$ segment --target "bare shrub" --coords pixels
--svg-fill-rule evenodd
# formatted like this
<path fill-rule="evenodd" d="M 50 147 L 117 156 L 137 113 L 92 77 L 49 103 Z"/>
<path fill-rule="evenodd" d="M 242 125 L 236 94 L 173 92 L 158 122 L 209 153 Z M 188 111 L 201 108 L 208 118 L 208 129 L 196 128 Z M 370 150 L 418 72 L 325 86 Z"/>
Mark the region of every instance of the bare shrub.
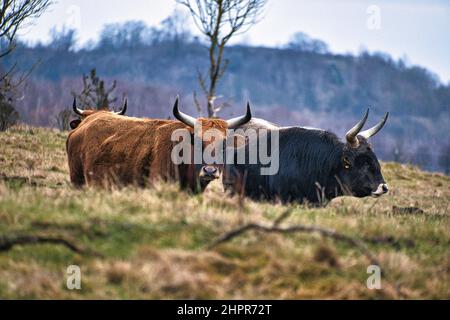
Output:
<path fill-rule="evenodd" d="M 19 118 L 19 115 L 12 104 L 11 100 L 6 98 L 4 94 L 0 92 L 0 132 L 7 130 L 10 127 L 16 124 Z"/>
<path fill-rule="evenodd" d="M 67 109 L 60 111 L 55 117 L 55 121 L 58 128 L 62 131 L 66 131 L 70 130 L 70 120 L 72 115 L 72 111 Z"/>

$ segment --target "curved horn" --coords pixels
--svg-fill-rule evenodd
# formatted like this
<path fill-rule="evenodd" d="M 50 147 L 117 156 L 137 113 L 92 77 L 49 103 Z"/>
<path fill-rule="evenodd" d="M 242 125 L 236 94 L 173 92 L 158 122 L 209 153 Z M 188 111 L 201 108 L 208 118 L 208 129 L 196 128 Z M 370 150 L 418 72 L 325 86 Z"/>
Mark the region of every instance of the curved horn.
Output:
<path fill-rule="evenodd" d="M 238 128 L 238 127 L 247 123 L 252 119 L 252 115 L 250 106 L 250 102 L 247 102 L 247 110 L 245 115 L 235 118 L 231 119 L 227 121 L 228 127 L 229 129 L 233 129 Z"/>
<path fill-rule="evenodd" d="M 368 108 L 363 118 L 352 128 L 346 133 L 346 139 L 348 143 L 352 148 L 356 148 L 359 146 L 359 142 L 357 138 L 357 136 L 365 124 L 367 120 L 369 112 Z"/>
<path fill-rule="evenodd" d="M 127 99 L 125 98 L 124 104 L 121 110 L 120 110 L 116 112 L 114 112 L 115 114 L 120 115 L 125 115 L 125 114 L 127 110 Z"/>
<path fill-rule="evenodd" d="M 173 109 L 173 113 L 174 117 L 183 123 L 191 127 L 194 127 L 195 125 L 196 119 L 188 115 L 183 113 L 180 111 L 179 110 L 178 103 L 179 105 L 179 97 L 177 96 Z"/>
<path fill-rule="evenodd" d="M 84 113 L 83 110 L 82 110 L 78 108 L 77 109 L 76 97 L 74 97 L 73 104 L 73 111 L 77 114 L 83 116 Z"/>
<path fill-rule="evenodd" d="M 384 126 L 388 118 L 389 114 L 389 112 L 387 112 L 381 121 L 376 125 L 375 126 L 360 133 L 358 134 L 360 135 L 367 139 L 368 139 L 378 133 Z"/>

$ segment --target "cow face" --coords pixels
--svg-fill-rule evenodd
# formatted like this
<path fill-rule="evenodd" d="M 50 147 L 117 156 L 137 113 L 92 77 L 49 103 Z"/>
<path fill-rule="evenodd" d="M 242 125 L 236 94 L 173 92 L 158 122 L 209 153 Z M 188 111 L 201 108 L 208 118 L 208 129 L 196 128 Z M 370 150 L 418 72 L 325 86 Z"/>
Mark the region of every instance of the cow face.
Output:
<path fill-rule="evenodd" d="M 369 196 L 378 197 L 388 192 L 388 187 L 381 172 L 381 167 L 377 158 L 367 140 L 359 135 L 358 139 L 360 140 L 358 148 L 351 148 L 345 147 L 342 158 L 342 164 L 340 178 L 343 185 L 344 191 L 358 197 L 364 197 Z"/>
<path fill-rule="evenodd" d="M 388 117 L 388 112 L 380 123 L 374 127 L 363 132 L 360 132 L 366 121 L 368 116 L 368 110 L 362 120 L 346 134 L 346 138 L 347 142 L 343 149 L 339 177 L 342 189 L 344 193 L 349 193 L 358 197 L 364 197 L 368 196 L 379 197 L 388 192 L 388 187 L 381 172 L 381 167 L 378 160 L 369 143 L 368 138 L 376 134 L 384 125 Z"/>
<path fill-rule="evenodd" d="M 247 104 L 247 113 L 243 116 L 228 120 L 204 118 L 196 119 L 179 111 L 178 104 L 179 99 L 177 97 L 173 110 L 174 117 L 192 129 L 192 148 L 195 149 L 197 140 L 197 145 L 201 144 L 203 150 L 209 150 L 212 158 L 216 157 L 218 152 L 225 149 L 227 133 L 227 129 L 234 129 L 250 121 L 252 116 L 250 106 L 251 105 Z M 195 170 L 195 176 L 203 190 L 210 182 L 219 178 L 223 168 L 223 162 L 217 162 L 206 159 L 203 157 L 204 153 L 202 153 L 202 164 L 194 164 Z"/>
<path fill-rule="evenodd" d="M 201 118 L 197 120 L 200 130 L 194 130 L 193 138 L 202 144 L 202 150 L 210 150 L 211 157 L 215 157 L 220 150 L 222 150 L 226 136 L 228 126 L 226 120 Z M 223 164 L 218 161 L 207 160 L 203 156 L 201 165 L 197 165 L 197 172 L 201 185 L 205 186 L 210 182 L 219 178 L 223 168 Z"/>

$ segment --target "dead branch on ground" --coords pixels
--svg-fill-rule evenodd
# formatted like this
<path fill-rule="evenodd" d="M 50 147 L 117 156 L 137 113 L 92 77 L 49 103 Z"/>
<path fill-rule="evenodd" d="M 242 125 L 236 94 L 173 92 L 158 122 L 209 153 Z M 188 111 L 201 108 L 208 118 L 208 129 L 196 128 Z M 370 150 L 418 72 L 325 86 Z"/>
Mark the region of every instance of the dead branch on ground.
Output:
<path fill-rule="evenodd" d="M 364 242 L 349 236 L 339 233 L 335 230 L 323 228 L 315 225 L 295 225 L 287 227 L 278 227 L 279 223 L 272 226 L 266 226 L 255 223 L 250 223 L 239 227 L 218 237 L 209 247 L 211 249 L 218 245 L 231 240 L 243 234 L 248 231 L 253 230 L 266 233 L 280 233 L 284 234 L 295 233 L 318 233 L 323 236 L 347 243 L 356 248 L 366 257 L 367 257 L 371 264 L 380 265 L 378 260 L 368 249 Z"/>
<path fill-rule="evenodd" d="M 79 254 L 83 254 L 96 256 L 100 257 L 103 256 L 99 253 L 90 249 L 84 248 L 74 243 L 74 240 L 69 239 L 65 237 L 60 236 L 48 235 L 10 235 L 8 236 L 0 235 L 0 252 L 9 251 L 15 246 L 21 245 L 42 244 L 55 244 L 62 245 L 74 252 Z"/>

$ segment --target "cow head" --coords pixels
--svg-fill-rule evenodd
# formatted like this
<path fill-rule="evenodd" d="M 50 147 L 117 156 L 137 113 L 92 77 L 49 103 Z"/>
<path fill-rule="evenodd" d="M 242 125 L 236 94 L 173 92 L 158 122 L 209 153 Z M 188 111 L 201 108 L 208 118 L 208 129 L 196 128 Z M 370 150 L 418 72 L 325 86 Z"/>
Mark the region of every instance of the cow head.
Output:
<path fill-rule="evenodd" d="M 252 116 L 249 102 L 247 105 L 247 110 L 245 115 L 228 120 L 205 118 L 199 118 L 197 119 L 181 112 L 178 106 L 178 97 L 173 108 L 173 116 L 191 129 L 192 144 L 193 144 L 196 139 L 202 143 L 203 150 L 206 148 L 214 149 L 214 144 L 222 144 L 224 147 L 227 136 L 227 129 L 235 129 L 251 120 Z M 208 163 L 202 158 L 202 164 L 195 164 L 195 175 L 202 189 L 206 187 L 208 183 L 220 177 L 220 174 L 223 168 L 223 163 Z M 208 132 L 213 132 L 214 132 L 212 140 L 209 136 Z M 198 130 L 193 130 L 195 128 Z"/>
<path fill-rule="evenodd" d="M 358 197 L 364 197 L 369 196 L 378 197 L 388 192 L 388 187 L 381 172 L 381 168 L 378 160 L 368 140 L 382 129 L 386 122 L 388 117 L 388 112 L 384 117 L 377 125 L 367 130 L 360 132 L 367 120 L 369 111 L 368 109 L 363 118 L 351 129 L 346 133 L 346 143 L 343 150 L 338 176 L 342 188 L 345 193 L 349 193 Z"/>
<path fill-rule="evenodd" d="M 95 113 L 101 111 L 105 111 L 103 110 L 82 110 L 77 107 L 76 97 L 74 97 L 72 109 L 79 117 L 79 119 L 74 120 L 70 122 L 70 126 L 72 130 L 77 128 L 84 119 L 89 116 Z M 119 115 L 125 115 L 127 108 L 127 99 L 125 99 L 122 107 L 120 111 L 114 112 L 116 111 L 110 111 L 114 114 Z"/>

